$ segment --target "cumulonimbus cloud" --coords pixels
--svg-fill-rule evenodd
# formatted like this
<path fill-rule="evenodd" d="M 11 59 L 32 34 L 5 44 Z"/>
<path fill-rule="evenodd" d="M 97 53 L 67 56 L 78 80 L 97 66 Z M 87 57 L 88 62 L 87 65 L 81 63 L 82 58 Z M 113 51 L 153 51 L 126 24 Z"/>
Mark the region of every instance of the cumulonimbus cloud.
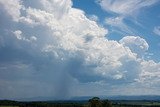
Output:
<path fill-rule="evenodd" d="M 147 51 L 148 47 L 147 42 L 143 39 L 139 37 L 129 36 L 123 38 L 120 42 L 112 40 L 109 40 L 104 36 L 107 35 L 107 30 L 100 26 L 95 21 L 88 19 L 85 15 L 84 11 L 72 7 L 72 0 L 35 0 L 31 5 L 30 1 L 25 1 L 15 0 L 16 2 L 9 0 L 5 3 L 4 0 L 0 0 L 0 18 L 4 23 L 0 25 L 1 30 L 0 47 L 1 56 L 0 67 L 0 71 L 1 77 L 4 77 L 0 79 L 2 87 L 1 88 L 0 95 L 5 98 L 8 94 L 3 91 L 5 87 L 8 92 L 13 89 L 14 93 L 9 96 L 11 98 L 15 96 L 20 97 L 24 95 L 33 95 L 28 93 L 32 93 L 36 91 L 32 90 L 25 92 L 27 93 L 20 94 L 16 93 L 16 89 L 22 91 L 25 86 L 34 86 L 35 89 L 40 89 L 34 95 L 44 95 L 41 89 L 40 83 L 49 88 L 47 91 L 48 96 L 51 93 L 62 98 L 68 95 L 68 89 L 73 82 L 77 81 L 81 83 L 86 83 L 103 81 L 108 84 L 127 84 L 135 82 L 139 82 L 141 77 L 141 73 L 146 69 L 145 65 L 148 61 L 143 60 L 139 54 L 141 54 L 137 50 L 143 51 Z M 159 71 L 159 65 L 153 61 L 153 62 L 157 66 L 153 67 Z M 18 87 L 23 86 L 22 90 L 14 87 Z M 17 11 L 14 15 L 11 10 Z M 15 78 L 10 78 L 13 73 Z M 33 83 L 29 84 L 31 80 Z M 152 71 L 147 71 L 150 72 L 152 75 Z M 36 3 L 40 5 L 38 7 Z M 19 83 L 15 83 L 16 80 Z"/>

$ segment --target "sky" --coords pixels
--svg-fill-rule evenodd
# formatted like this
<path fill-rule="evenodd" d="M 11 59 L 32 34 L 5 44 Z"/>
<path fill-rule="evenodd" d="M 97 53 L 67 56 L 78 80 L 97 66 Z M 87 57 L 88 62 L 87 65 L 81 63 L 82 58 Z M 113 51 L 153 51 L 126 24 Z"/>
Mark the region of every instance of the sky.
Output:
<path fill-rule="evenodd" d="M 68 99 L 77 96 L 101 96 L 124 95 L 160 95 L 160 20 L 160 15 L 159 11 L 160 7 L 160 0 L 6 0 L 0 0 L 0 99 L 17 99 L 43 97 L 52 97 L 56 99 Z"/>

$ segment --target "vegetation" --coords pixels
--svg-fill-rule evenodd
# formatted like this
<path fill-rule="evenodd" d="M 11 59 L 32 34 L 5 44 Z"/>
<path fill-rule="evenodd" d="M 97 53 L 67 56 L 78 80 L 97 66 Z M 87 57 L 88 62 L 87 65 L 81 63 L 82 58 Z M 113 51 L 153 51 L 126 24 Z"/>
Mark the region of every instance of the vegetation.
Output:
<path fill-rule="evenodd" d="M 108 100 L 100 100 L 100 98 L 96 97 L 95 97 L 89 100 L 89 107 L 112 107 L 112 105 L 110 101 Z"/>
<path fill-rule="evenodd" d="M 143 100 L 139 101 L 138 99 L 138 101 L 130 100 L 131 101 L 123 100 L 114 100 L 110 101 L 106 99 L 107 100 L 101 100 L 101 99 L 97 97 L 93 97 L 92 99 L 89 99 L 89 101 L 44 101 L 28 102 L 22 102 L 6 100 L 1 100 L 0 103 L 0 107 L 160 107 L 160 102 L 158 101 L 147 101 Z"/>

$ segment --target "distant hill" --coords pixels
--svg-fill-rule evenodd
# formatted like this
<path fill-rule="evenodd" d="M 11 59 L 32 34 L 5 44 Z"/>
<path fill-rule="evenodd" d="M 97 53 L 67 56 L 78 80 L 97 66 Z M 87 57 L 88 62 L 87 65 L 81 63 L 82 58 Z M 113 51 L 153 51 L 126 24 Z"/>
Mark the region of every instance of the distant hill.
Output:
<path fill-rule="evenodd" d="M 153 100 L 160 101 L 160 95 L 146 95 L 132 96 L 124 96 L 121 95 L 117 96 L 96 96 L 102 99 L 117 100 Z M 83 101 L 87 100 L 87 101 L 92 98 L 94 97 L 92 96 L 81 96 L 79 97 L 73 97 L 69 99 L 58 99 L 54 97 L 39 97 L 27 98 L 15 99 L 13 100 L 20 101 L 66 101 L 64 100 L 69 101 Z M 1 100 L 3 100 L 2 98 Z"/>
<path fill-rule="evenodd" d="M 97 96 L 100 97 L 102 99 L 117 100 L 155 100 L 160 101 L 160 95 L 146 95 L 132 96 L 123 96 L 119 95 L 121 96 Z M 74 97 L 70 100 L 87 100 L 93 97 L 94 96 L 84 96 L 80 97 Z"/>
<path fill-rule="evenodd" d="M 158 95 L 142 95 L 140 96 L 112 96 L 108 97 L 108 99 L 113 100 L 156 100 L 160 101 L 160 96 Z"/>

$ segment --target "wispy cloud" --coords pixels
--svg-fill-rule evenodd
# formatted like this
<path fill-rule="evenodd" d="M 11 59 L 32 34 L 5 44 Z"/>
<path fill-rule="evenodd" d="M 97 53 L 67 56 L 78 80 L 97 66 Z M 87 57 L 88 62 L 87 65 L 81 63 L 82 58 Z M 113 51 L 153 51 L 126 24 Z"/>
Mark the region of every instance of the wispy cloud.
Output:
<path fill-rule="evenodd" d="M 112 17 L 108 18 L 109 17 L 105 18 L 105 24 L 117 29 L 124 33 L 124 32 L 130 34 L 134 35 L 134 30 L 130 27 L 124 22 L 124 17 Z"/>
<path fill-rule="evenodd" d="M 116 13 L 120 15 L 126 16 L 131 15 L 136 15 L 134 14 L 140 11 L 140 9 L 151 6 L 159 1 L 160 0 L 97 0 L 98 4 L 99 3 L 103 10 L 104 9 L 106 11 Z"/>
<path fill-rule="evenodd" d="M 112 18 L 108 18 L 108 16 L 105 20 L 105 23 L 108 25 L 113 26 L 117 28 L 118 28 L 117 31 L 122 32 L 128 33 L 128 34 L 132 35 L 136 33 L 136 34 L 138 33 L 134 30 L 136 29 L 132 27 L 123 21 L 126 19 L 129 20 L 137 26 L 142 27 L 144 26 L 137 20 L 137 17 L 141 11 L 141 10 L 151 6 L 159 2 L 159 0 L 97 0 L 97 2 L 101 7 L 101 8 L 107 12 L 111 13 L 113 17 Z"/>
<path fill-rule="evenodd" d="M 156 26 L 156 28 L 155 26 L 153 31 L 155 34 L 160 36 L 160 26 Z"/>

